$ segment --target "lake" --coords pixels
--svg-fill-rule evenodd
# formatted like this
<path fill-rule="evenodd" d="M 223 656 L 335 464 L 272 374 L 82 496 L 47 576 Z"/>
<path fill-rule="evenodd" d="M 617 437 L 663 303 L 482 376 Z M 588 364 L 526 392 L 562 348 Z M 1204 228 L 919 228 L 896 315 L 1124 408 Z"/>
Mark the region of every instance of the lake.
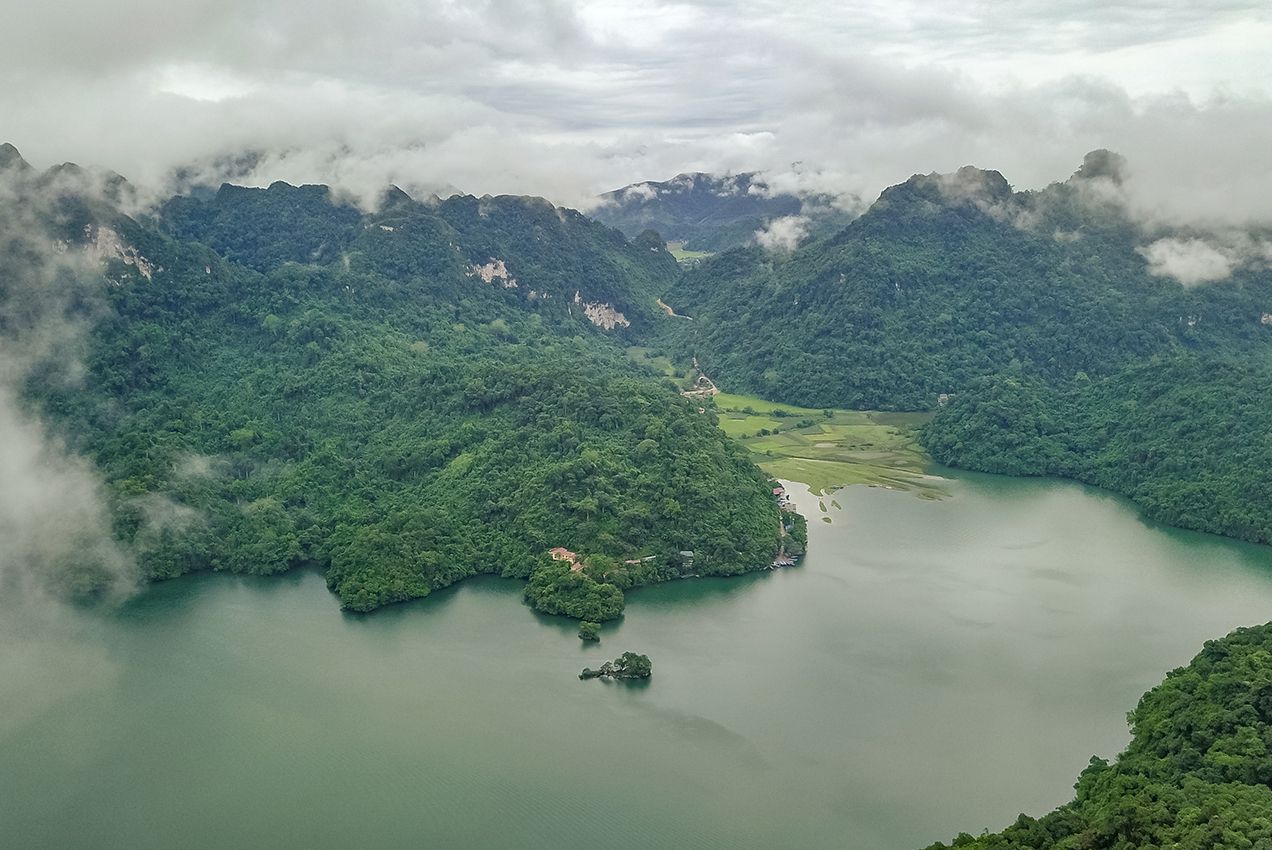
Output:
<path fill-rule="evenodd" d="M 911 848 L 1008 823 L 1022 810 L 1038 816 L 1071 797 L 1071 785 L 1092 754 L 1112 757 L 1129 739 L 1124 715 L 1169 669 L 1186 663 L 1207 639 L 1272 618 L 1272 549 L 1149 525 L 1123 501 L 1074 484 L 959 474 L 941 502 L 864 486 L 839 491 L 822 515 L 816 499 L 794 484 L 796 502 L 810 519 L 810 554 L 800 567 L 734 579 L 689 580 L 629 593 L 626 618 L 605 628 L 599 647 L 577 641 L 573 624 L 536 615 L 520 602 L 521 582 L 480 577 L 421 601 L 360 617 L 342 614 L 316 573 L 257 580 L 204 574 L 153 586 L 117 612 L 7 611 L 0 661 L 0 844 L 17 848 L 411 847 L 476 848 Z M 650 654 L 655 676 L 645 686 L 579 681 L 576 673 L 626 650 Z"/>

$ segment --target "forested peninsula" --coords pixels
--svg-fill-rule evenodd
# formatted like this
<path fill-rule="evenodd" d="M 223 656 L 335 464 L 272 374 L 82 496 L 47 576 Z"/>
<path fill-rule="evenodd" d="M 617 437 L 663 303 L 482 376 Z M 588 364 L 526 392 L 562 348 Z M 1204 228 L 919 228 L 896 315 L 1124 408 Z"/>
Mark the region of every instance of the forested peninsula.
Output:
<path fill-rule="evenodd" d="M 357 612 L 418 597 L 477 572 L 531 579 L 530 603 L 551 612 L 598 622 L 620 615 L 626 588 L 682 575 L 690 551 L 695 575 L 730 575 L 768 566 L 779 546 L 779 514 L 766 476 L 675 386 L 624 357 L 624 343 L 660 314 L 653 300 L 678 268 L 660 244 L 634 243 L 583 216 L 530 197 L 466 197 L 420 202 L 391 191 L 374 214 L 364 214 L 318 186 L 223 187 L 172 200 L 153 214 L 127 217 L 116 202 L 129 192 L 121 178 L 109 193 L 65 174 L 37 174 L 18 159 L 4 169 L 12 212 L 32 226 L 8 233 L 0 259 L 7 303 L 55 285 L 68 295 L 53 308 L 11 312 L 4 331 L 17 341 L 63 332 L 75 358 L 36 354 L 20 389 L 27 404 L 103 475 L 113 531 L 150 581 L 204 569 L 266 575 L 305 566 L 321 570 L 343 607 Z M 51 579 L 79 593 L 92 593 L 97 569 L 89 552 Z M 578 553 L 568 564 L 547 555 L 555 547 Z"/>

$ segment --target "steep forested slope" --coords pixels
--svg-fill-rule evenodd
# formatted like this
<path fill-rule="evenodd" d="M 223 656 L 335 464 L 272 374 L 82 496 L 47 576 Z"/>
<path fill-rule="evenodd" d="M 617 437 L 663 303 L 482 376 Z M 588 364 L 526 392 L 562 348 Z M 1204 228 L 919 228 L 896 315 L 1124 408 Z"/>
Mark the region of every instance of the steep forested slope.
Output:
<path fill-rule="evenodd" d="M 1040 192 L 1014 193 L 998 173 L 964 169 L 953 175 L 917 176 L 884 192 L 870 210 L 840 233 L 787 254 L 751 249 L 728 252 L 687 271 L 664 299 L 695 321 L 676 324 L 673 345 L 682 356 L 696 355 L 706 370 L 725 386 L 796 404 L 895 409 L 932 409 L 940 394 L 959 392 L 975 379 L 1014 368 L 1046 382 L 1065 382 L 1077 374 L 1104 375 L 1152 355 L 1182 352 L 1246 353 L 1272 348 L 1272 327 L 1261 318 L 1272 311 L 1272 274 L 1257 268 L 1236 271 L 1229 281 L 1191 287 L 1150 273 L 1141 248 L 1156 235 L 1143 233 L 1099 193 L 1111 178 L 1088 170 Z"/>
<path fill-rule="evenodd" d="M 1002 832 L 975 837 L 963 833 L 948 846 L 980 850 L 1145 850 L 1149 848 L 1187 848 L 1199 850 L 1257 850 L 1272 846 L 1272 624 L 1236 631 L 1221 640 L 1210 641 L 1189 666 L 1173 671 L 1161 685 L 1146 694 L 1129 717 L 1134 738 L 1113 764 L 1095 758 L 1077 781 L 1075 801 L 1039 819 L 1024 815 Z M 938 842 L 928 850 L 946 850 L 947 845 Z"/>
<path fill-rule="evenodd" d="M 156 223 L 139 223 L 75 194 L 48 195 L 23 176 L 9 204 L 42 221 L 60 241 L 59 252 L 41 253 L 44 236 L 5 244 L 5 294 L 34 293 L 69 256 L 105 255 L 104 275 L 80 272 L 75 297 L 52 312 L 46 329 L 78 330 L 83 374 L 61 361 L 35 369 L 24 383 L 25 398 L 74 449 L 92 459 L 106 480 L 117 535 L 136 555 L 145 576 L 154 579 L 207 568 L 266 574 L 308 564 L 321 568 L 344 606 L 360 611 L 421 595 L 478 571 L 525 577 L 542 570 L 562 613 L 601 620 L 621 611 L 623 588 L 680 574 L 683 550 L 693 550 L 695 572 L 724 575 L 766 566 L 777 546 L 777 512 L 760 471 L 668 383 L 632 367 L 613 338 L 650 319 L 646 301 L 674 264 L 657 246 L 635 246 L 581 216 L 530 199 L 456 199 L 438 207 L 395 196 L 373 217 L 333 202 L 323 187 L 224 188 L 212 198 L 174 200 Z M 584 567 L 562 572 L 545 555 L 559 545 L 581 554 Z"/>
<path fill-rule="evenodd" d="M 942 408 L 924 430 L 921 440 L 939 462 L 964 468 L 1019 475 L 1056 475 L 1077 479 L 1127 495 L 1143 507 L 1148 515 L 1174 525 L 1219 533 L 1261 543 L 1272 543 L 1272 367 L 1262 362 L 1208 362 L 1186 357 L 1143 363 L 1102 381 L 1081 377 L 1060 387 L 1009 375 L 979 381 Z"/>
<path fill-rule="evenodd" d="M 466 275 L 503 290 L 503 303 L 549 315 L 571 315 L 581 320 L 595 304 L 592 315 L 609 316 L 617 329 L 645 330 L 658 312 L 654 302 L 676 271 L 675 261 L 658 243 L 635 245 L 575 211 L 557 208 L 542 199 L 510 196 L 488 197 L 455 196 L 445 201 L 416 202 L 396 189 L 386 193 L 380 212 L 367 216 L 332 197 L 328 187 L 273 184 L 267 190 L 224 185 L 211 198 L 176 197 L 162 207 L 160 226 L 174 237 L 205 243 L 229 259 L 265 273 L 284 262 L 325 264 L 344 261 L 391 278 L 426 275 L 451 281 L 453 296 L 467 291 Z"/>

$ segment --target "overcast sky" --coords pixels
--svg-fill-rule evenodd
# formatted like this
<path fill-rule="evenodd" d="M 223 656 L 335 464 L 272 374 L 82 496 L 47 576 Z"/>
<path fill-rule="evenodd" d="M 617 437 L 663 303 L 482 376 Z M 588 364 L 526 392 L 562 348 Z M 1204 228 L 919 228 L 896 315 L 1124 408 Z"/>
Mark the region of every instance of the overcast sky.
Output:
<path fill-rule="evenodd" d="M 452 187 L 475 193 L 531 193 L 581 207 L 598 191 L 687 171 L 763 170 L 781 185 L 812 187 L 868 198 L 915 172 L 949 171 L 967 163 L 1000 170 L 1019 189 L 1067 178 L 1090 148 L 1109 147 L 1128 156 L 1137 203 L 1166 216 L 1272 220 L 1272 4 L 1242 0 L 1013 0 L 1009 2 L 726 0 L 516 0 L 391 2 L 212 0 L 51 0 L 11 5 L 0 33 L 0 133 L 38 167 L 65 160 L 112 168 L 145 185 L 156 186 L 173 167 L 252 150 L 267 154 L 249 181 L 329 182 L 368 197 L 389 181 L 415 192 Z"/>

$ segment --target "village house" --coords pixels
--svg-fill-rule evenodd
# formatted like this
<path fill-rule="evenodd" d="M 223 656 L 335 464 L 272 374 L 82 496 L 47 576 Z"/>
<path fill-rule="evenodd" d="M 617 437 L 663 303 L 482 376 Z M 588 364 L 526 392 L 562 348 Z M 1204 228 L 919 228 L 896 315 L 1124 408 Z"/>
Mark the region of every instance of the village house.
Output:
<path fill-rule="evenodd" d="M 582 559 L 579 555 L 563 547 L 556 547 L 548 551 L 553 560 L 569 563 L 572 572 L 578 572 L 582 570 L 584 566 Z"/>
<path fill-rule="evenodd" d="M 560 561 L 575 562 L 579 559 L 577 554 L 563 547 L 556 547 L 548 551 L 553 560 Z"/>

